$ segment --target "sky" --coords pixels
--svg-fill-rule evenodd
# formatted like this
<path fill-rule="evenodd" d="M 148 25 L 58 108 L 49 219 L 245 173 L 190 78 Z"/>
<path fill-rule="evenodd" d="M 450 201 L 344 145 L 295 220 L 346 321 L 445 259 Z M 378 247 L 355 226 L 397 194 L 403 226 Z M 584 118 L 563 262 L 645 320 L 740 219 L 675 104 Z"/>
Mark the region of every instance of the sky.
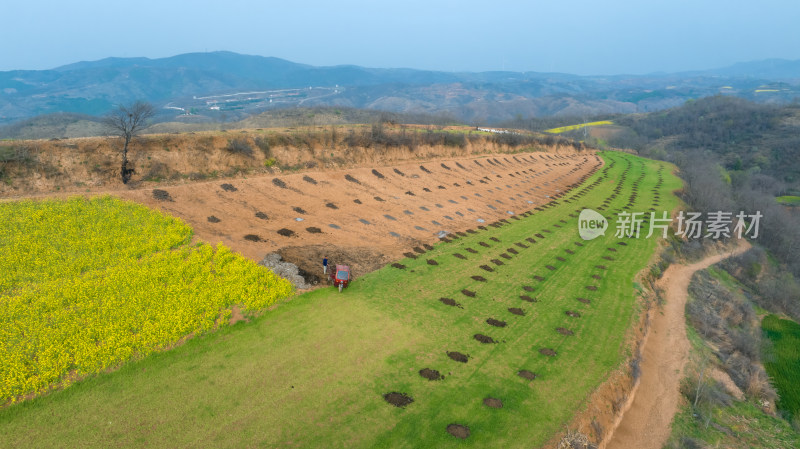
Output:
<path fill-rule="evenodd" d="M 295 62 L 321 66 L 348 64 L 372 67 L 476 72 L 498 70 L 574 73 L 581 75 L 639 74 L 720 68 L 736 63 L 771 58 L 800 59 L 800 3 L 795 0 L 584 0 L 472 1 L 410 0 L 398 1 L 358 0 L 226 1 L 143 0 L 122 2 L 77 0 L 72 1 L 10 0 L 0 8 L 0 71 L 23 69 L 48 69 L 69 63 L 115 57 L 166 57 L 184 53 L 224 50 L 246 54 L 278 57 Z"/>

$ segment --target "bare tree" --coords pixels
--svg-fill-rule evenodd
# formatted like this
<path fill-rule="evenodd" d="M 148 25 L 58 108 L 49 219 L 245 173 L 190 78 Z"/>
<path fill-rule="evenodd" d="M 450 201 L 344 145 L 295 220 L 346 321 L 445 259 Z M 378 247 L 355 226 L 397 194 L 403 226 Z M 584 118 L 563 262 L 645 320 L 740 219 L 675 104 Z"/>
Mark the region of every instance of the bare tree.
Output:
<path fill-rule="evenodd" d="M 154 107 L 149 103 L 141 101 L 137 101 L 130 105 L 121 105 L 112 111 L 104 118 L 103 123 L 114 135 L 124 139 L 124 145 L 122 149 L 122 160 L 121 171 L 122 181 L 125 185 L 130 180 L 134 170 L 128 168 L 128 161 L 127 154 L 131 140 L 135 137 L 148 126 L 147 122 L 155 113 Z"/>

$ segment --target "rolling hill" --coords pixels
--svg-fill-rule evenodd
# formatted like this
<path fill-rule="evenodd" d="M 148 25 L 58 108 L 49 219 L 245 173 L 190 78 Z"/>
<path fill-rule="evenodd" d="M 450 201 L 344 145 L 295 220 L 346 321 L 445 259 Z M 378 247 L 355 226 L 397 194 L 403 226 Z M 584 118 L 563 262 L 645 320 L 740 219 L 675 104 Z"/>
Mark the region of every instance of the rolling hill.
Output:
<path fill-rule="evenodd" d="M 451 73 L 400 68 L 368 68 L 349 65 L 317 67 L 274 58 L 222 52 L 184 54 L 166 58 L 110 58 L 89 62 L 78 62 L 49 70 L 0 72 L 0 124 L 7 124 L 43 114 L 68 112 L 95 115 L 103 114 L 116 104 L 142 98 L 161 107 L 161 119 L 213 120 L 223 122 L 279 107 L 327 105 L 385 110 L 395 112 L 445 114 L 463 121 L 483 123 L 505 120 L 519 116 L 582 115 L 602 113 L 624 113 L 653 111 L 680 105 L 687 100 L 721 93 L 769 103 L 790 101 L 799 95 L 797 61 L 771 60 L 741 64 L 713 71 L 633 76 L 578 76 L 558 73 L 512 72 Z"/>

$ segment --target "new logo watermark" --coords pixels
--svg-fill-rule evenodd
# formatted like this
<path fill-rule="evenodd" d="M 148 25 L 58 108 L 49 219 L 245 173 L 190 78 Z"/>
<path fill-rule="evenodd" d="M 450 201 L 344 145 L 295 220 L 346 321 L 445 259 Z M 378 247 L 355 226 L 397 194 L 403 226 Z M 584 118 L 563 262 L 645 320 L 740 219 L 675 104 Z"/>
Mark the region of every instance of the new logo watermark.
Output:
<path fill-rule="evenodd" d="M 664 211 L 659 218 L 655 212 L 618 212 L 615 224 L 615 237 L 639 238 L 643 232 L 643 225 L 647 223 L 647 234 L 645 238 L 651 237 L 657 230 L 661 231 L 662 238 L 667 238 L 668 230 L 677 218 L 677 223 L 675 235 L 692 239 L 703 238 L 710 238 L 714 239 L 735 237 L 739 239 L 745 237 L 758 238 L 760 221 L 763 216 L 759 210 L 754 214 L 746 214 L 743 210 L 735 215 L 731 212 L 716 211 L 707 213 L 704 220 L 700 212 L 680 212 L 676 218 L 671 217 L 668 212 Z M 607 219 L 599 213 L 591 209 L 584 209 L 579 216 L 578 225 L 580 237 L 584 240 L 591 240 L 605 234 L 609 224 Z"/>
<path fill-rule="evenodd" d="M 604 235 L 609 225 L 605 217 L 596 211 L 589 209 L 584 209 L 579 216 L 579 231 L 580 237 L 584 240 L 592 240 L 602 235 Z"/>

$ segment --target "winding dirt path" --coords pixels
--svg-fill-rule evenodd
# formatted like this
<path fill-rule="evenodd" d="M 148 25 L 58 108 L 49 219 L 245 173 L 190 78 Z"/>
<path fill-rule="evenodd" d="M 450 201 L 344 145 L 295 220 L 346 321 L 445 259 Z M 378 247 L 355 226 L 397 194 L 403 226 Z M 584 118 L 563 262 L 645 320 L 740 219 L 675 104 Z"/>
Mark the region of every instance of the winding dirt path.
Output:
<path fill-rule="evenodd" d="M 707 257 L 690 265 L 671 265 L 656 285 L 666 292 L 666 303 L 662 309 L 655 311 L 651 328 L 645 339 L 642 353 L 641 376 L 615 429 L 600 447 L 608 449 L 648 448 L 661 449 L 671 433 L 671 423 L 679 405 L 680 396 L 679 387 L 690 348 L 686 332 L 685 307 L 688 296 L 688 286 L 694 273 L 727 258 L 747 250 L 751 246 L 744 242 L 730 252 Z"/>

